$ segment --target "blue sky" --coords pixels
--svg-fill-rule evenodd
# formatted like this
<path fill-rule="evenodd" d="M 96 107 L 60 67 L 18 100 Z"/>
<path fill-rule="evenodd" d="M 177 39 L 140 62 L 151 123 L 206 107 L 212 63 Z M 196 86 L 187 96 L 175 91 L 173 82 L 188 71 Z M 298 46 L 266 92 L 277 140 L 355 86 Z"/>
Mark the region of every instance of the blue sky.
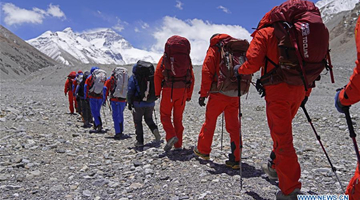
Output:
<path fill-rule="evenodd" d="M 212 34 L 216 32 L 227 32 L 236 36 L 241 37 L 252 32 L 252 28 L 256 27 L 258 22 L 266 12 L 270 10 L 273 6 L 281 4 L 284 0 L 228 0 L 224 1 L 214 0 L 110 0 L 75 0 L 71 1 L 67 0 L 54 0 L 50 1 L 42 0 L 13 0 L 9 1 L 1 1 L 0 19 L 1 24 L 24 40 L 35 38 L 47 30 L 56 31 L 60 31 L 70 26 L 76 32 L 82 32 L 90 29 L 101 28 L 112 28 L 120 34 L 134 46 L 143 49 L 148 49 L 156 47 L 163 47 L 163 41 L 162 37 L 166 37 L 172 34 L 178 34 L 187 37 L 192 37 L 192 35 L 197 35 L 193 40 L 197 37 L 206 37 L 206 42 Z M 201 30 L 208 30 L 204 34 Z M 242 32 L 236 31 L 242 28 Z"/>

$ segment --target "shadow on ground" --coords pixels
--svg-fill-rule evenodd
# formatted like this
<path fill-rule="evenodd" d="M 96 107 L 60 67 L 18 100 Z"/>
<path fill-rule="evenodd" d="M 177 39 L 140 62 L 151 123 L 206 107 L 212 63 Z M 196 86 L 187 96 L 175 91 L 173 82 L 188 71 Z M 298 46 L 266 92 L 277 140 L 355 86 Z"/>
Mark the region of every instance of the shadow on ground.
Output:
<path fill-rule="evenodd" d="M 263 198 L 256 193 L 252 191 L 248 191 L 250 192 L 245 192 L 246 194 L 250 196 L 255 200 L 269 200 L 271 199 L 267 199 Z"/>

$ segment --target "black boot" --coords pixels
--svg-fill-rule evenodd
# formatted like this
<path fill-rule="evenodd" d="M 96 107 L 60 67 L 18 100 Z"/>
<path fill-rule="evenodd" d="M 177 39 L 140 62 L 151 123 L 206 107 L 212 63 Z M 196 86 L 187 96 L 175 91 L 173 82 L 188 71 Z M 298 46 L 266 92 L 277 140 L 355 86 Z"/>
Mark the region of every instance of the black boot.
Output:
<path fill-rule="evenodd" d="M 99 133 L 99 125 L 97 126 L 96 127 L 94 123 L 93 130 L 90 130 L 89 133 Z"/>
<path fill-rule="evenodd" d="M 121 140 L 123 135 L 122 133 L 116 133 L 114 137 L 114 140 Z"/>
<path fill-rule="evenodd" d="M 233 153 L 229 154 L 229 160 L 228 160 L 225 162 L 226 166 L 231 168 L 234 169 L 239 169 L 240 167 L 240 162 L 235 160 L 234 151 L 235 153 L 236 147 L 236 146 L 234 142 L 232 142 L 231 145 L 231 152 Z"/>

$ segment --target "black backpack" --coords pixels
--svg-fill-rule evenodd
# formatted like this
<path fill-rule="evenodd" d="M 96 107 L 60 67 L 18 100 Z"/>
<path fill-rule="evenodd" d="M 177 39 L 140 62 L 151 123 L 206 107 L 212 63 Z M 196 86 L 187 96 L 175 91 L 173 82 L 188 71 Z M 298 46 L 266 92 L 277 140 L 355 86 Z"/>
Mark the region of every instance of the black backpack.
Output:
<path fill-rule="evenodd" d="M 90 74 L 87 70 L 83 75 L 82 80 L 79 85 L 80 89 L 79 87 L 78 94 L 78 96 L 83 97 L 84 97 L 84 88 L 85 82 L 88 77 Z"/>
<path fill-rule="evenodd" d="M 135 82 L 137 93 L 137 94 L 134 99 L 137 101 L 150 102 L 154 102 L 156 99 L 155 93 L 154 78 L 154 65 L 148 62 L 139 60 L 136 65 L 135 71 L 134 72 Z"/>

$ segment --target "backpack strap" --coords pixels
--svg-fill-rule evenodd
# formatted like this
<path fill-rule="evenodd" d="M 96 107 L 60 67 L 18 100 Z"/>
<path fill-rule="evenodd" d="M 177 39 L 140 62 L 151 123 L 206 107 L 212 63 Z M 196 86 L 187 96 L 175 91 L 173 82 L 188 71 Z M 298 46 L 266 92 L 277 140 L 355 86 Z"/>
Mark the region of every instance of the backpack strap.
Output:
<path fill-rule="evenodd" d="M 301 69 L 301 77 L 303 80 L 304 85 L 305 89 L 305 91 L 308 91 L 308 82 L 305 76 L 306 73 L 305 72 L 303 60 L 301 55 L 300 54 L 297 42 L 294 31 L 295 27 L 289 25 L 289 35 L 291 42 L 292 42 L 295 49 L 295 53 L 298 59 L 298 62 Z"/>
<path fill-rule="evenodd" d="M 275 68 L 279 67 L 280 66 L 276 64 L 276 63 L 266 56 L 265 57 L 265 61 L 264 72 L 264 76 L 267 72 L 267 65 L 269 61 Z"/>
<path fill-rule="evenodd" d="M 139 94 L 140 90 L 140 85 L 139 87 L 138 81 L 136 76 L 135 74 L 134 81 L 135 87 L 135 91 L 134 95 L 136 98 L 136 94 Z"/>
<path fill-rule="evenodd" d="M 172 77 L 172 79 L 171 83 L 172 81 L 171 86 L 171 99 L 170 99 L 172 103 L 173 93 L 174 79 L 174 77 Z"/>
<path fill-rule="evenodd" d="M 110 79 L 110 87 L 112 88 L 108 88 L 110 91 L 112 97 L 114 92 L 115 92 L 116 84 L 115 86 L 116 82 L 115 79 L 114 74 L 113 74 Z"/>
<path fill-rule="evenodd" d="M 94 83 L 93 79 L 93 75 L 91 75 L 91 78 L 89 82 L 90 82 L 89 89 L 89 90 L 93 87 Z"/>

